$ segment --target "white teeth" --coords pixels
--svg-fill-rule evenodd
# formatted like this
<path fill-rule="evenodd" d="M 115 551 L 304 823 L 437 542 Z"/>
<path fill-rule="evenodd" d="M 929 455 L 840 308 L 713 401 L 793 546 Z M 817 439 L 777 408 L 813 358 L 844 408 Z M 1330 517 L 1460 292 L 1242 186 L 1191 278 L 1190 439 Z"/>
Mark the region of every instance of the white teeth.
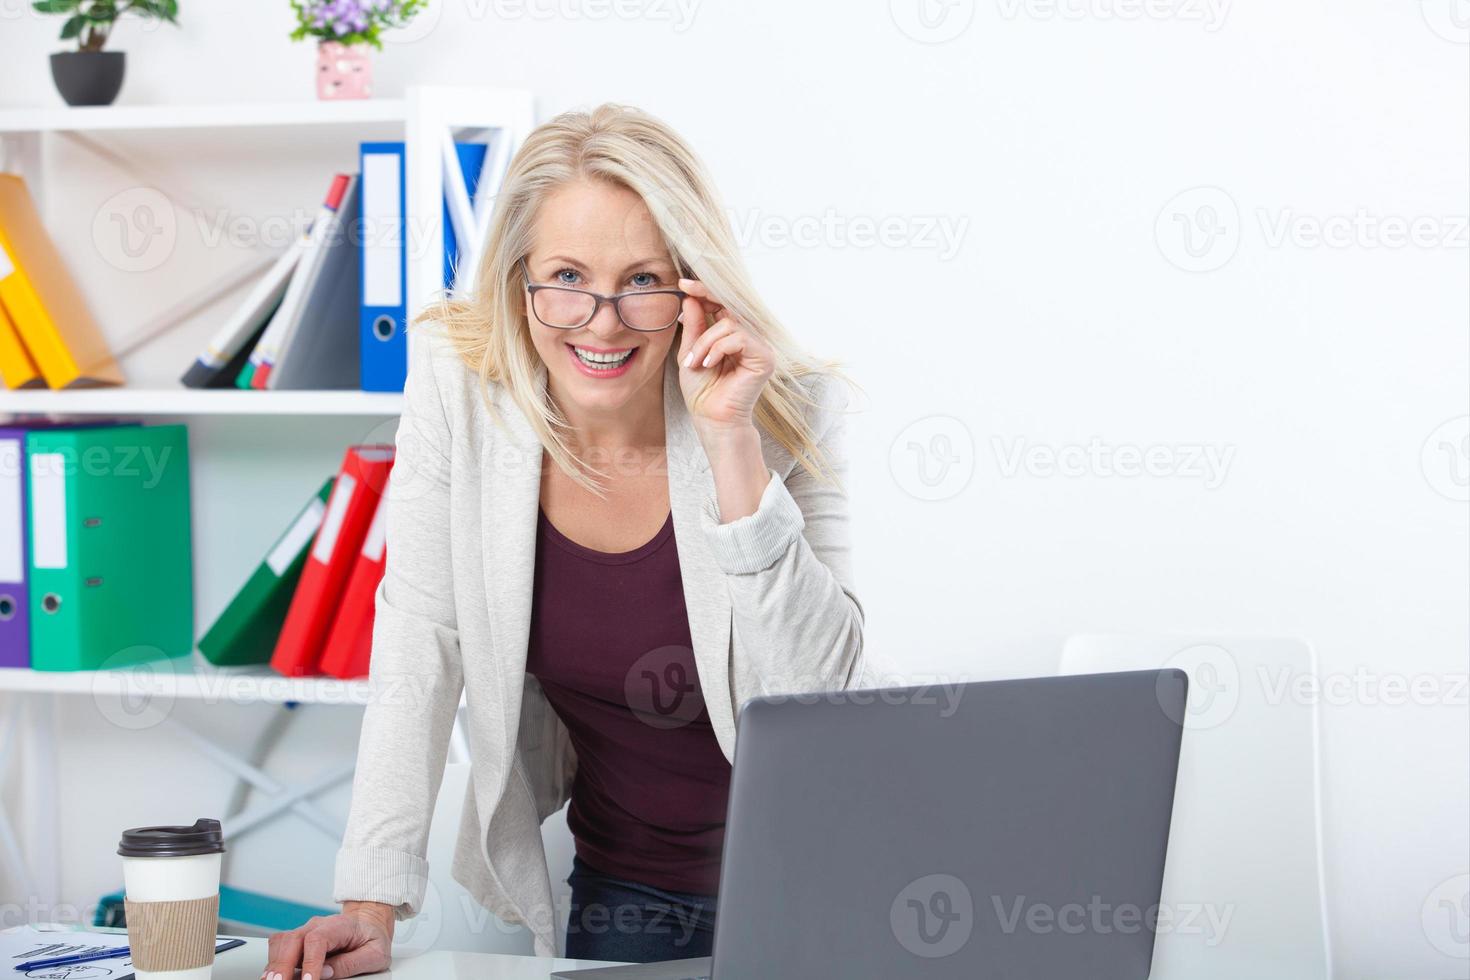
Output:
<path fill-rule="evenodd" d="M 602 370 L 609 370 L 621 366 L 632 354 L 634 349 L 611 353 L 601 353 L 589 351 L 573 346 L 573 350 L 580 361 L 587 366 Z"/>

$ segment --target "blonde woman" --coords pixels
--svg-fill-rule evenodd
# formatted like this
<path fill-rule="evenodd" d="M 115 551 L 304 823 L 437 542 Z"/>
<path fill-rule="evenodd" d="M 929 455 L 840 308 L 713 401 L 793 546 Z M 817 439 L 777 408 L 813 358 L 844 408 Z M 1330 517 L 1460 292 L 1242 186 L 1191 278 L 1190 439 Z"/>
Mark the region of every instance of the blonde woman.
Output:
<path fill-rule="evenodd" d="M 668 126 L 633 108 L 606 106 L 562 115 L 535 129 L 510 163 L 470 298 L 441 303 L 415 320 L 387 514 L 387 566 L 379 592 L 370 668 L 376 694 L 364 717 L 347 832 L 336 862 L 334 896 L 344 911 L 272 937 L 266 976 L 319 980 L 387 969 L 394 922 L 420 912 L 427 885 L 426 841 L 457 707 L 464 692 L 472 773 L 451 872 L 492 913 L 531 930 L 537 954 L 641 962 L 709 955 L 737 711 L 752 696 L 864 686 L 863 611 L 853 591 L 842 441 L 844 398 L 835 372 L 806 358 L 751 288 L 719 200 L 700 161 Z M 566 803 L 575 846 L 565 943 L 558 933 L 540 824 Z"/>

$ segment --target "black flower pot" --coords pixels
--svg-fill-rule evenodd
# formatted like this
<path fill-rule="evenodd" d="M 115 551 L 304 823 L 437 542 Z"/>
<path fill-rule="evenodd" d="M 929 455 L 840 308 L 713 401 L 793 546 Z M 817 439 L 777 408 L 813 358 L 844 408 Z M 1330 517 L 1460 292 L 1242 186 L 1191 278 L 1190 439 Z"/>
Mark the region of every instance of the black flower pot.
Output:
<path fill-rule="evenodd" d="M 114 101 L 122 85 L 125 71 L 125 52 L 102 51 L 98 52 L 57 52 L 50 56 L 51 69 L 56 87 L 66 102 L 73 106 L 109 105 Z"/>

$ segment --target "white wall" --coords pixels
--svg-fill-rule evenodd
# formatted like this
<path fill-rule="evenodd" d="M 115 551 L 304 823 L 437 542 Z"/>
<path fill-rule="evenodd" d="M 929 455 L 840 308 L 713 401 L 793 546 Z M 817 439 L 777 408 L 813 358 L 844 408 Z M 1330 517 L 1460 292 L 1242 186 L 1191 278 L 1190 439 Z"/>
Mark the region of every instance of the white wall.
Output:
<path fill-rule="evenodd" d="M 540 115 L 608 99 L 642 105 L 680 128 L 708 161 L 741 228 L 759 287 L 811 349 L 843 359 L 869 396 L 853 435 L 856 548 L 871 649 L 895 668 L 980 677 L 1051 670 L 1064 634 L 1098 630 L 1300 634 L 1313 640 L 1329 676 L 1421 679 L 1429 703 L 1391 705 L 1382 685 L 1325 707 L 1326 827 L 1334 950 L 1340 978 L 1465 976 L 1466 961 L 1440 952 L 1453 925 L 1434 916 L 1432 896 L 1460 898 L 1470 862 L 1467 834 L 1467 471 L 1467 168 L 1470 164 L 1465 3 L 1455 0 L 1231 3 L 1227 0 L 930 0 L 939 27 L 923 29 L 916 1 L 809 3 L 627 0 L 628 18 L 588 3 L 444 0 L 411 42 L 392 45 L 377 61 L 380 94 L 416 81 L 503 83 L 537 91 Z M 310 98 L 311 50 L 287 43 L 287 8 L 185 3 L 182 30 L 119 29 L 115 45 L 131 52 L 124 102 Z M 0 102 L 55 103 L 46 67 L 56 23 L 37 21 L 18 0 L 0 0 Z M 1090 463 L 1074 476 L 1011 463 L 1016 448 L 1068 454 L 1096 439 L 1102 448 L 1174 446 L 1174 472 L 1127 478 Z M 907 441 L 926 443 L 948 433 L 954 484 L 929 501 Z M 315 899 L 325 898 L 328 854 L 280 837 L 258 885 L 319 861 Z M 1213 205 L 1228 233 L 1191 260 L 1175 216 L 1205 222 Z M 120 813 L 71 813 L 67 833 L 110 838 Z M 98 891 L 91 860 L 67 865 L 66 886 L 80 900 Z M 1396 245 L 1394 222 L 1417 220 L 1428 244 Z M 1186 465 L 1195 450 L 1223 461 L 1210 478 Z M 1334 246 L 1310 239 L 1320 226 L 1349 234 Z M 875 244 L 860 222 L 885 222 L 890 235 Z M 198 810 L 217 801 L 216 786 L 198 785 Z"/>

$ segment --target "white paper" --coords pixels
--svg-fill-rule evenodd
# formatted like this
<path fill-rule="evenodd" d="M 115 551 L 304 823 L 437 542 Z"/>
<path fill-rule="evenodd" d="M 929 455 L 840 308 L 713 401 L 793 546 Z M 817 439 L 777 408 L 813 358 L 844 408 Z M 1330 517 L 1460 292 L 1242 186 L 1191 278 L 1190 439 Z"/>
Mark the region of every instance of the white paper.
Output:
<path fill-rule="evenodd" d="M 66 569 L 68 548 L 66 514 L 66 460 L 64 454 L 56 452 L 38 452 L 29 455 L 31 479 L 30 488 L 32 564 L 39 569 Z"/>
<path fill-rule="evenodd" d="M 330 563 L 335 544 L 355 489 L 355 478 L 350 474 L 340 472 L 329 499 L 328 508 L 316 537 L 311 555 L 313 559 L 322 564 Z"/>
<path fill-rule="evenodd" d="M 21 962 L 126 947 L 129 940 L 125 932 L 107 933 L 62 928 L 45 930 L 26 925 L 0 931 L 0 978 L 27 978 L 31 980 L 125 980 L 135 973 L 130 956 L 123 956 L 21 972 L 13 968 Z M 216 936 L 216 947 L 228 940 Z"/>
<path fill-rule="evenodd" d="M 395 153 L 367 153 L 362 155 L 362 214 L 365 232 L 370 237 L 362 244 L 361 301 L 364 306 L 400 306 L 403 301 L 402 269 L 405 240 L 402 211 L 402 189 L 400 180 L 401 156 Z"/>
<path fill-rule="evenodd" d="M 0 932 L 0 973 L 8 977 L 27 978 L 34 980 L 70 980 L 83 976 L 91 980 L 114 980 L 134 973 L 131 959 L 127 956 L 90 961 L 86 963 L 20 972 L 13 968 L 21 962 L 126 947 L 128 943 L 126 934 L 114 934 L 67 930 L 43 931 L 30 926 L 22 926 L 12 930 Z"/>
<path fill-rule="evenodd" d="M 371 561 L 376 562 L 381 560 L 385 545 L 388 505 L 388 481 L 391 475 L 385 481 L 383 491 L 376 506 L 374 516 L 367 531 L 361 551 L 361 555 Z"/>
<path fill-rule="evenodd" d="M 266 562 L 278 579 L 307 545 L 320 528 L 325 510 L 325 506 L 319 498 L 313 498 L 305 509 L 300 513 L 290 529 L 283 535 L 267 557 Z"/>
<path fill-rule="evenodd" d="M 24 524 L 22 510 L 22 481 L 24 477 L 20 470 L 20 461 L 25 458 L 22 438 L 0 438 L 0 583 L 19 583 L 25 579 L 24 542 Z"/>

